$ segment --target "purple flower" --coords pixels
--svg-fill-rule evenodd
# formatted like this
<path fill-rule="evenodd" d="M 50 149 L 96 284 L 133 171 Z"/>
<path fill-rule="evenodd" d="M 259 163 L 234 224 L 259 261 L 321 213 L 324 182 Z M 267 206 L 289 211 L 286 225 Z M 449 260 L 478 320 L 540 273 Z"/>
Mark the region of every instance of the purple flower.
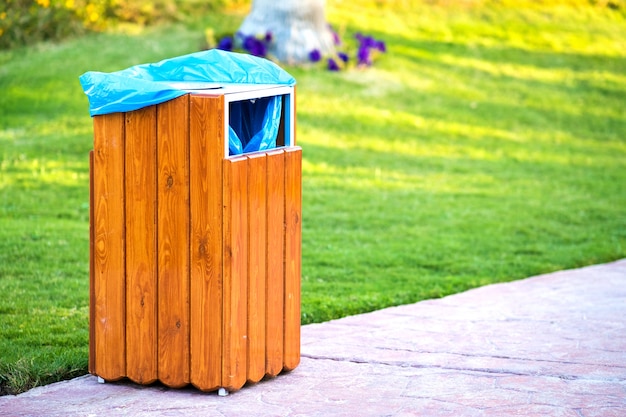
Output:
<path fill-rule="evenodd" d="M 309 57 L 310 61 L 314 62 L 318 62 L 320 61 L 322 56 L 320 51 L 317 49 L 315 49 L 309 52 Z"/>
<path fill-rule="evenodd" d="M 243 43 L 243 48 L 251 54 L 257 56 L 261 57 L 265 57 L 267 52 L 266 45 L 260 40 L 253 36 L 245 36 Z"/>
<path fill-rule="evenodd" d="M 376 46 L 376 41 L 373 37 L 369 36 L 363 36 L 362 34 L 358 33 L 354 37 L 358 40 L 361 47 L 372 48 Z"/>
<path fill-rule="evenodd" d="M 339 65 L 337 63 L 334 59 L 330 58 L 328 60 L 328 69 L 331 71 L 339 71 L 340 69 Z"/>
<path fill-rule="evenodd" d="M 256 50 L 252 53 L 255 55 L 261 57 L 265 57 L 267 54 L 267 48 L 265 44 L 261 42 L 260 41 L 257 45 Z"/>
<path fill-rule="evenodd" d="M 251 52 L 256 48 L 257 40 L 254 36 L 245 36 L 242 44 L 243 48 L 249 52 Z"/>
<path fill-rule="evenodd" d="M 373 37 L 369 36 L 368 36 L 364 38 L 363 42 L 363 46 L 365 46 L 369 48 L 374 48 L 376 45 L 376 41 Z"/>
<path fill-rule="evenodd" d="M 358 65 L 364 66 L 368 66 L 372 65 L 372 61 L 371 52 L 372 50 L 382 52 L 382 53 L 386 52 L 386 45 L 384 41 L 379 41 L 370 36 L 365 36 L 358 32 L 355 36 L 359 43 L 359 48 L 357 53 L 357 57 Z"/>
<path fill-rule="evenodd" d="M 268 31 L 265 35 L 265 42 L 267 43 L 271 43 L 273 39 L 273 36 L 271 32 L 272 31 Z"/>
<path fill-rule="evenodd" d="M 361 46 L 358 51 L 357 54 L 357 60 L 359 65 L 371 66 L 372 62 L 369 47 Z"/>
<path fill-rule="evenodd" d="M 340 52 L 336 55 L 338 55 L 339 59 L 345 63 L 347 63 L 349 61 L 349 57 L 346 53 L 342 52 Z"/>
<path fill-rule="evenodd" d="M 216 48 L 221 50 L 228 51 L 232 51 L 233 47 L 233 37 L 229 36 L 228 36 L 221 38 Z"/>

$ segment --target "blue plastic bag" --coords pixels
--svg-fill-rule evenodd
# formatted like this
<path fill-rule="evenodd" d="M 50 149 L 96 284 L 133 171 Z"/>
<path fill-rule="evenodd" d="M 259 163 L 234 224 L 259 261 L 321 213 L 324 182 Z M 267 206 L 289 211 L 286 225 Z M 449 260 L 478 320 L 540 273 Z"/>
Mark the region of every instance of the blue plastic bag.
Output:
<path fill-rule="evenodd" d="M 229 149 L 230 155 L 235 155 L 250 152 L 269 149 L 276 147 L 276 139 L 280 123 L 282 108 L 282 96 L 275 96 L 273 97 L 267 97 L 230 103 Z"/>
<path fill-rule="evenodd" d="M 79 79 L 83 89 L 89 100 L 91 116 L 119 112 L 131 111 L 170 100 L 188 93 L 179 83 L 184 82 L 203 82 L 225 84 L 233 83 L 240 84 L 266 84 L 295 85 L 295 79 L 285 71 L 271 61 L 251 55 L 229 52 L 213 49 L 164 60 L 157 63 L 137 65 L 124 70 L 110 73 L 95 72 L 91 71 L 81 75 Z"/>

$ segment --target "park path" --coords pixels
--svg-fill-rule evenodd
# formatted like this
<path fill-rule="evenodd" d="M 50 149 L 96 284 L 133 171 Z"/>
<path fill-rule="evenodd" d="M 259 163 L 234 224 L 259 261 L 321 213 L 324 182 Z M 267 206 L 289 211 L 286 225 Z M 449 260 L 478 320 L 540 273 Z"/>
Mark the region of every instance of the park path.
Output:
<path fill-rule="evenodd" d="M 126 382 L 98 384 L 95 377 L 87 376 L 34 389 L 21 395 L 0 397 L 0 416 L 63 416 L 325 416 L 508 416 L 626 417 L 626 259 L 616 262 L 549 274 L 508 283 L 490 285 L 447 297 L 302 327 L 302 361 L 296 370 L 242 389 L 225 397 L 188 388 L 176 390 L 158 386 L 145 387 Z"/>

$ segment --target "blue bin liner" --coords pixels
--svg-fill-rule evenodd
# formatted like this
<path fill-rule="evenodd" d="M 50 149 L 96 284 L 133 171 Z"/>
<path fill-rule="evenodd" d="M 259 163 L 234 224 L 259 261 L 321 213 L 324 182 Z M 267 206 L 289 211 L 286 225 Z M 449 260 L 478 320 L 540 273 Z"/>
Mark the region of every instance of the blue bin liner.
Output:
<path fill-rule="evenodd" d="M 117 72 L 107 73 L 89 71 L 78 78 L 89 101 L 89 109 L 91 116 L 131 111 L 170 100 L 188 93 L 192 83 L 199 82 L 207 85 L 226 86 L 230 84 L 246 84 L 261 85 L 266 84 L 295 85 L 295 79 L 273 62 L 255 56 L 224 51 L 214 49 L 164 60 L 157 63 L 137 65 Z M 235 155 L 247 152 L 270 149 L 276 146 L 276 137 L 279 129 L 282 107 L 282 97 L 268 97 L 252 100 L 232 103 L 231 108 L 229 136 L 229 154 Z"/>
<path fill-rule="evenodd" d="M 230 155 L 236 155 L 249 152 L 260 151 L 270 149 L 276 147 L 276 139 L 280 124 L 282 105 L 282 96 L 274 96 L 235 102 L 230 103 L 229 149 Z"/>
<path fill-rule="evenodd" d="M 89 101 L 89 109 L 91 116 L 120 112 L 127 112 L 167 101 L 188 93 L 188 91 L 181 87 L 180 82 L 202 82 L 224 84 L 264 84 L 295 85 L 295 79 L 276 64 L 266 59 L 249 55 L 213 49 L 164 60 L 157 63 L 137 65 L 120 71 L 109 73 L 89 71 L 79 77 L 80 83 Z"/>

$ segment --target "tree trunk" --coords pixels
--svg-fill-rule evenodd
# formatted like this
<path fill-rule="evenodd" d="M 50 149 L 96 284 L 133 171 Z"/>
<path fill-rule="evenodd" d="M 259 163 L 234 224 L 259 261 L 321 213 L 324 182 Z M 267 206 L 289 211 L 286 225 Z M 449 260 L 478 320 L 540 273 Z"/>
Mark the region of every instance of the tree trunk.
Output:
<path fill-rule="evenodd" d="M 289 64 L 301 64 L 310 61 L 310 53 L 316 49 L 323 55 L 334 53 L 334 39 L 333 34 L 326 21 L 324 12 L 325 0 L 253 0 L 251 11 L 240 27 L 239 32 L 246 36 L 264 35 L 270 31 L 272 40 L 267 52 L 282 62 Z"/>

